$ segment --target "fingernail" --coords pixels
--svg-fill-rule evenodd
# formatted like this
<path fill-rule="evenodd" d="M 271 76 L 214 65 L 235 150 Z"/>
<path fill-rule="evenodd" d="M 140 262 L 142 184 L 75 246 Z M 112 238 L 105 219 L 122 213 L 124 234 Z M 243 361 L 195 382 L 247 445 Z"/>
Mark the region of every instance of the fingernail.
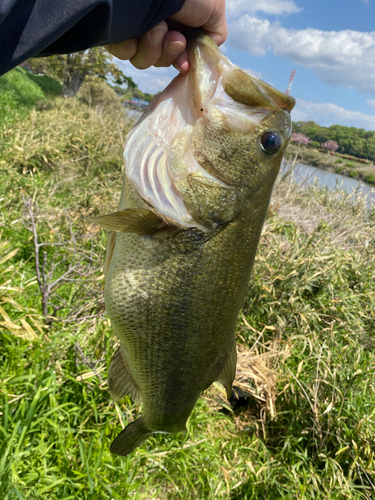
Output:
<path fill-rule="evenodd" d="M 167 32 L 167 30 L 165 26 L 159 26 L 161 25 L 157 26 L 156 26 L 151 30 L 150 35 L 151 40 L 154 44 L 158 44 L 162 43 L 163 39 Z"/>
<path fill-rule="evenodd" d="M 174 63 L 172 63 L 172 65 L 175 69 L 179 71 L 180 74 L 183 74 L 182 70 Z"/>
<path fill-rule="evenodd" d="M 185 46 L 181 41 L 176 41 L 172 42 L 168 42 L 165 46 L 165 50 L 171 55 L 176 55 L 180 53 L 184 50 Z"/>

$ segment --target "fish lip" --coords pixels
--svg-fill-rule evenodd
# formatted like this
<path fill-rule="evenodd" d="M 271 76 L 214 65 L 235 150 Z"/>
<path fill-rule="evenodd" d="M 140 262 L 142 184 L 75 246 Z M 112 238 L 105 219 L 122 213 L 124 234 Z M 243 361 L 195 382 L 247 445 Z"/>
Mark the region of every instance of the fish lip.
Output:
<path fill-rule="evenodd" d="M 192 95 L 191 99 L 196 118 L 198 119 L 203 116 L 204 110 L 208 102 L 214 95 L 219 83 L 222 70 L 220 62 L 224 60 L 230 66 L 234 66 L 220 51 L 218 47 L 211 37 L 202 29 L 198 28 L 190 31 L 187 43 L 187 49 L 190 66 L 189 72 L 187 76 L 188 80 L 188 84 Z M 201 56 L 203 51 L 206 56 Z"/>
<path fill-rule="evenodd" d="M 228 73 L 235 73 L 237 76 L 242 73 L 241 80 L 248 80 L 248 85 L 257 89 L 257 93 L 261 97 L 259 101 L 260 107 L 264 107 L 271 110 L 285 110 L 290 114 L 297 101 L 293 97 L 278 90 L 262 80 L 235 65 L 221 52 L 219 48 L 213 40 L 204 30 L 199 28 L 190 31 L 188 37 L 187 49 L 190 65 L 190 70 L 188 76 L 190 80 L 190 87 L 197 88 L 193 95 L 193 100 L 196 113 L 207 101 L 207 94 L 214 95 L 221 78 L 223 78 L 224 91 L 228 94 L 224 81 Z M 204 86 L 204 77 L 206 72 L 210 77 L 217 76 L 213 80 L 208 93 Z M 199 49 L 206 51 L 206 60 L 204 64 L 200 64 Z M 244 103 L 254 105 L 254 100 L 249 101 L 234 98 L 236 103 Z M 207 66 L 206 71 L 202 71 L 205 63 Z M 229 92 L 230 97 L 234 97 Z"/>

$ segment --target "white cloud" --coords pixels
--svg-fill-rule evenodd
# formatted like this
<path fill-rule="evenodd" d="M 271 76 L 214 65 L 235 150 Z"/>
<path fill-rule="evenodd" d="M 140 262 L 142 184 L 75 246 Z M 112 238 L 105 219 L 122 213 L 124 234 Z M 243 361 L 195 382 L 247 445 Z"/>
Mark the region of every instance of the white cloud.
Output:
<path fill-rule="evenodd" d="M 116 63 L 126 76 L 130 76 L 142 91 L 147 93 L 154 94 L 164 89 L 179 72 L 174 67 L 164 68 L 160 68 L 152 67 L 146 70 L 138 70 L 128 61 L 124 61 L 114 58 Z"/>
<path fill-rule="evenodd" d="M 370 108 L 371 109 L 374 111 L 375 111 L 375 99 L 366 99 L 366 102 Z"/>
<path fill-rule="evenodd" d="M 309 28 L 301 30 L 286 29 L 276 22 L 275 23 L 247 15 L 245 15 L 229 24 L 229 44 L 238 50 L 245 51 L 256 56 L 263 56 L 268 51 L 312 69 L 320 78 L 324 82 L 330 85 L 354 88 L 361 92 L 375 92 L 375 32 L 361 32 L 352 30 L 332 31 L 325 31 Z"/>
<path fill-rule="evenodd" d="M 301 11 L 302 9 L 297 6 L 293 1 L 289 0 L 227 0 L 226 5 L 226 14 L 229 19 L 232 18 L 237 17 L 243 14 L 248 13 L 263 12 L 272 15 L 287 15 Z"/>
<path fill-rule="evenodd" d="M 220 51 L 224 54 L 226 54 L 228 50 L 228 48 L 226 44 L 227 43 L 222 44 L 220 47 Z"/>
<path fill-rule="evenodd" d="M 297 98 L 297 103 L 292 112 L 292 121 L 303 121 L 312 120 L 323 126 L 329 126 L 334 124 L 338 124 L 348 126 L 354 126 L 358 128 L 363 128 L 367 130 L 375 130 L 375 115 L 369 115 L 361 112 L 348 110 L 332 103 L 314 103 L 302 100 Z"/>

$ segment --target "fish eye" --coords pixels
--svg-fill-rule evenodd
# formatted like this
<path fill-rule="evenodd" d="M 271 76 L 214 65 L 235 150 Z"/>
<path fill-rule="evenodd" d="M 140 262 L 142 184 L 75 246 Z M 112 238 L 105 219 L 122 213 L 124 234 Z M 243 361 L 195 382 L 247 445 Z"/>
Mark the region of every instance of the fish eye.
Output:
<path fill-rule="evenodd" d="M 273 154 L 277 152 L 281 145 L 282 141 L 278 133 L 274 131 L 269 131 L 265 133 L 264 133 L 262 137 L 261 138 L 261 146 L 264 152 L 268 154 Z"/>

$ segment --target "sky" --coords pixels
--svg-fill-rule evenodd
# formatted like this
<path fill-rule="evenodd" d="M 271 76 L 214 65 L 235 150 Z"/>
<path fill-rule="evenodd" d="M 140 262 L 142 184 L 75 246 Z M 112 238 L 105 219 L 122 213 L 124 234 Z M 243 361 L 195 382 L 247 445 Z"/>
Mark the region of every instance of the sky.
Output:
<path fill-rule="evenodd" d="M 228 26 L 228 38 L 221 49 L 232 62 L 281 90 L 285 92 L 292 70 L 296 70 L 291 92 L 297 103 L 292 113 L 293 121 L 312 120 L 323 126 L 337 124 L 375 130 L 375 0 L 227 0 L 226 7 Z M 140 89 L 153 94 L 163 89 L 177 73 L 174 68 L 152 68 L 141 71 L 134 68 L 129 62 L 116 60 L 123 72 L 132 77 Z"/>

